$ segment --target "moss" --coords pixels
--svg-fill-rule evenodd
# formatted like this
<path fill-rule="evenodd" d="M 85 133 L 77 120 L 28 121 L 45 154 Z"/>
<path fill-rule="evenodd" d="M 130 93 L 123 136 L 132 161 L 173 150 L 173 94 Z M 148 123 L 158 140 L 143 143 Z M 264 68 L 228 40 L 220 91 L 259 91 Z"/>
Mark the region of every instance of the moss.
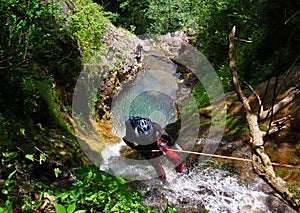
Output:
<path fill-rule="evenodd" d="M 247 123 L 246 121 L 245 123 L 245 118 L 243 116 L 239 116 L 235 115 L 227 114 L 226 121 L 227 132 L 228 130 L 230 134 L 236 135 L 240 135 L 244 133 L 249 131 L 249 129 Z"/>
<path fill-rule="evenodd" d="M 51 78 L 41 82 L 37 82 L 36 85 L 38 89 L 40 97 L 41 97 L 46 104 L 48 112 L 51 118 L 54 118 L 53 123 L 58 125 L 63 128 L 69 132 L 71 132 L 72 128 L 66 121 L 63 117 L 58 105 L 58 103 L 59 91 L 55 89 L 52 88 L 52 83 L 53 83 Z"/>
<path fill-rule="evenodd" d="M 288 190 L 292 193 L 294 194 L 293 197 L 294 198 L 300 201 L 300 190 L 298 190 L 295 186 L 291 184 L 287 184 Z"/>
<path fill-rule="evenodd" d="M 267 131 L 269 126 L 266 124 L 262 124 L 261 123 L 260 128 L 262 131 Z"/>

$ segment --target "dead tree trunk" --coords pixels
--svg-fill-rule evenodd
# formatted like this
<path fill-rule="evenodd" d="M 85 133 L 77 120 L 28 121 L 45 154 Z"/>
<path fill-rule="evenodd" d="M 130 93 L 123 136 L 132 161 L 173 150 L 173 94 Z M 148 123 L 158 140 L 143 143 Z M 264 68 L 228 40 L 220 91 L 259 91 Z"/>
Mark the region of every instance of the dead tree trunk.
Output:
<path fill-rule="evenodd" d="M 269 110 L 265 110 L 262 114 L 261 118 L 258 117 L 258 113 L 252 110 L 248 99 L 243 92 L 240 87 L 238 78 L 235 66 L 234 47 L 234 43 L 235 35 L 236 28 L 234 26 L 229 35 L 229 64 L 235 89 L 239 98 L 242 102 L 245 110 L 246 115 L 246 119 L 249 127 L 252 144 L 252 163 L 255 170 L 273 189 L 277 192 L 296 210 L 300 213 L 300 201 L 296 194 L 300 191 L 295 191 L 290 189 L 289 184 L 280 177 L 276 176 L 271 161 L 269 157 L 264 151 L 264 138 L 265 134 L 260 130 L 259 125 L 259 119 L 263 118 L 264 119 L 271 114 Z M 273 108 L 273 113 L 277 112 L 285 106 L 289 103 L 294 99 L 295 95 L 299 93 L 299 90 L 296 89 L 294 93 L 285 99 L 277 103 Z"/>

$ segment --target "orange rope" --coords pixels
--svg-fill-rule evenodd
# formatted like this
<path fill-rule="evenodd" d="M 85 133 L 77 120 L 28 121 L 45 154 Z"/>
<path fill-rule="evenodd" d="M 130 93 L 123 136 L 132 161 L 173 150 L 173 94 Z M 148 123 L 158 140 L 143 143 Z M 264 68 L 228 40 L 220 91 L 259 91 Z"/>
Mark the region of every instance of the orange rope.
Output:
<path fill-rule="evenodd" d="M 202 153 L 191 151 L 180 150 L 168 149 L 177 152 L 192 154 L 200 155 L 205 156 L 220 158 L 226 159 L 237 160 L 241 161 L 252 162 L 252 160 L 250 159 L 245 159 L 237 157 L 233 157 L 220 155 L 204 153 Z M 300 169 L 300 167 L 299 166 L 295 166 L 286 164 L 274 163 L 270 163 L 275 166 L 279 166 L 293 168 Z M 162 150 L 152 150 L 152 152 L 159 152 Z"/>

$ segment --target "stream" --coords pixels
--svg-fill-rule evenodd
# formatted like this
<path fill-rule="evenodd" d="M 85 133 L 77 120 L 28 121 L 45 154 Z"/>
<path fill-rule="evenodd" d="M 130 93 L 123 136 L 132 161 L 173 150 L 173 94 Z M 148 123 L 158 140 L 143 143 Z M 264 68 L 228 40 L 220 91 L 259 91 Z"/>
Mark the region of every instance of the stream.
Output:
<path fill-rule="evenodd" d="M 144 198 L 144 205 L 155 209 L 160 212 L 164 211 L 168 204 L 179 212 L 198 212 L 205 209 L 215 213 L 224 212 L 232 213 L 251 212 L 272 212 L 276 213 L 281 212 L 295 212 L 283 201 L 274 192 L 263 180 L 258 177 L 253 179 L 245 178 L 239 174 L 234 174 L 225 170 L 211 167 L 210 165 L 217 164 L 212 159 L 204 163 L 199 163 L 190 168 L 190 174 L 181 176 L 176 173 L 168 161 L 162 161 L 167 175 L 167 183 L 163 184 L 156 178 L 156 174 L 152 166 L 146 161 L 128 159 L 119 155 L 119 149 L 126 144 L 120 143 L 108 146 L 101 152 L 104 159 L 100 165 L 100 169 L 115 175 L 121 176 L 129 181 L 128 186 L 140 192 Z"/>
<path fill-rule="evenodd" d="M 103 159 L 100 163 L 100 169 L 109 173 L 120 176 L 128 180 L 128 186 L 140 192 L 144 198 L 144 205 L 162 212 L 169 205 L 179 212 L 199 212 L 202 210 L 206 210 L 217 213 L 222 212 L 234 213 L 247 212 L 294 212 L 291 208 L 278 197 L 271 188 L 266 185 L 263 180 L 258 177 L 251 179 L 245 178 L 239 174 L 234 174 L 228 171 L 210 167 L 214 162 L 210 159 L 196 163 L 190 170 L 190 174 L 182 176 L 176 174 L 171 164 L 162 157 L 164 168 L 167 174 L 167 184 L 162 184 L 156 177 L 155 169 L 145 160 L 141 159 L 133 159 L 125 157 L 120 154 L 120 150 L 127 145 L 122 141 L 116 144 L 105 146 L 101 153 Z M 135 83 L 125 86 L 119 94 L 113 99 L 111 112 L 112 116 L 112 125 L 116 134 L 121 137 L 124 136 L 124 117 L 127 115 L 136 115 L 148 117 L 164 126 L 177 120 L 177 113 L 174 103 L 177 97 L 179 88 L 179 76 L 176 72 L 176 65 L 169 60 L 155 56 L 148 53 L 147 57 L 148 67 L 146 63 L 144 71 L 138 74 Z M 194 135 L 188 135 L 188 138 L 193 138 L 189 141 L 197 141 Z M 191 151 L 193 143 L 183 148 Z M 184 159 L 187 156 L 180 156 Z"/>

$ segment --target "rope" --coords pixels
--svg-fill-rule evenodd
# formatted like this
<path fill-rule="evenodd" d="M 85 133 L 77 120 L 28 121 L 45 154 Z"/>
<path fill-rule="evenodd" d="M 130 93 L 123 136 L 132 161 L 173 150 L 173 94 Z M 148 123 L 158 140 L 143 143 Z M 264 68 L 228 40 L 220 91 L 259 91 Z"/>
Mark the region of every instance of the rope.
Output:
<path fill-rule="evenodd" d="M 194 154 L 199 155 L 213 157 L 227 159 L 242 161 L 248 162 L 252 162 L 252 160 L 250 159 L 246 159 L 237 157 L 233 157 L 220 155 L 204 153 L 202 153 L 191 151 L 181 150 L 167 149 L 176 152 L 186 153 L 190 154 Z M 272 165 L 277 166 L 286 167 L 291 168 L 300 169 L 300 167 L 299 166 L 295 166 L 286 164 L 275 163 L 271 163 Z M 152 152 L 161 152 L 161 150 L 152 150 Z"/>

